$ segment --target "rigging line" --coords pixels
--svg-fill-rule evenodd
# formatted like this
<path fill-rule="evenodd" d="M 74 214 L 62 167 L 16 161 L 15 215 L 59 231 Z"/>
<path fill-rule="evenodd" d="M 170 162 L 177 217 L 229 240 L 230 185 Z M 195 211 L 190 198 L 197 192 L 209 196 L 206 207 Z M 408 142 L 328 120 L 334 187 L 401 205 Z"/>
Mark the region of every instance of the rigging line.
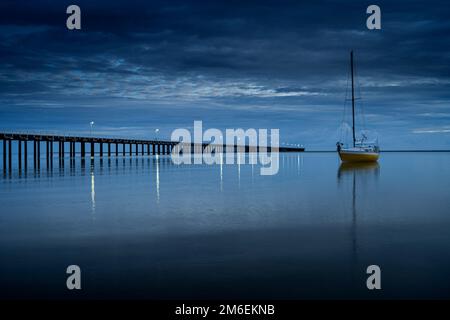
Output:
<path fill-rule="evenodd" d="M 349 73 L 347 72 L 346 86 L 345 95 L 344 104 L 344 108 L 342 116 L 342 121 L 340 122 L 344 122 L 345 121 L 346 109 L 348 98 L 349 81 Z"/>
<path fill-rule="evenodd" d="M 349 88 L 349 84 L 350 74 L 348 70 L 347 71 L 346 87 L 345 94 L 344 105 L 344 109 L 342 114 L 342 118 L 340 128 L 340 140 L 342 143 L 344 136 L 344 126 L 346 113 L 347 107 L 348 98 Z"/>
<path fill-rule="evenodd" d="M 362 126 L 364 130 L 368 129 L 366 127 L 365 115 L 365 111 L 364 102 L 362 101 L 361 86 L 359 79 L 359 76 L 358 79 L 358 86 L 359 94 L 361 101 L 361 112 Z"/>
<path fill-rule="evenodd" d="M 359 73 L 358 75 L 359 70 L 355 68 L 355 72 L 357 84 L 359 99 L 360 101 L 361 99 L 360 108 L 361 112 L 360 117 L 362 125 L 363 130 L 367 130 L 365 118 L 365 110 L 361 92 L 361 85 L 359 79 Z"/>

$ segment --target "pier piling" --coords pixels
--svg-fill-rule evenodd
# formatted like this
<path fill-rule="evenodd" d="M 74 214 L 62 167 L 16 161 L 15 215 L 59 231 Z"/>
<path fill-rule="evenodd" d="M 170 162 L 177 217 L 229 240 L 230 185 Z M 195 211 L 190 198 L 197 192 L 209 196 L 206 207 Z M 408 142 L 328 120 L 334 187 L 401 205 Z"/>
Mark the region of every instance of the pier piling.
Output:
<path fill-rule="evenodd" d="M 5 139 L 3 139 L 3 170 L 6 171 L 6 160 L 7 156 L 6 153 L 6 143 L 7 143 Z"/>
<path fill-rule="evenodd" d="M 8 140 L 8 157 L 9 157 L 8 159 L 9 171 L 11 171 L 12 165 L 12 144 L 11 140 Z"/>
<path fill-rule="evenodd" d="M 85 143 L 83 140 L 81 143 L 81 158 L 84 159 L 85 157 Z"/>
<path fill-rule="evenodd" d="M 37 156 L 36 154 L 37 160 L 37 167 L 39 170 L 40 166 L 40 140 L 37 140 Z"/>
<path fill-rule="evenodd" d="M 50 141 L 46 141 L 46 165 L 48 169 L 50 162 Z"/>
<path fill-rule="evenodd" d="M 20 171 L 22 167 L 22 141 L 20 140 L 18 140 L 18 165 Z"/>
<path fill-rule="evenodd" d="M 26 171 L 27 169 L 27 165 L 28 161 L 27 163 L 28 155 L 27 148 L 28 142 L 26 139 L 24 142 L 24 167 Z"/>

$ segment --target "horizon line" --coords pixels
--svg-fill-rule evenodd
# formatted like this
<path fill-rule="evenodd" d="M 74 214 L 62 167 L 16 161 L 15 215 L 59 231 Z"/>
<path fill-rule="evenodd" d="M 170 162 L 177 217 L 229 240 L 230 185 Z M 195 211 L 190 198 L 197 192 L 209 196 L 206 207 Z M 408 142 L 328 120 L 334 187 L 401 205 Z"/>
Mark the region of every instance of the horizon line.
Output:
<path fill-rule="evenodd" d="M 417 149 L 419 150 L 411 149 L 409 150 L 380 150 L 380 153 L 387 152 L 450 152 L 450 149 L 437 149 L 425 150 Z M 311 153 L 316 152 L 321 153 L 338 152 L 335 150 L 306 150 L 302 152 L 308 153 L 309 152 Z"/>

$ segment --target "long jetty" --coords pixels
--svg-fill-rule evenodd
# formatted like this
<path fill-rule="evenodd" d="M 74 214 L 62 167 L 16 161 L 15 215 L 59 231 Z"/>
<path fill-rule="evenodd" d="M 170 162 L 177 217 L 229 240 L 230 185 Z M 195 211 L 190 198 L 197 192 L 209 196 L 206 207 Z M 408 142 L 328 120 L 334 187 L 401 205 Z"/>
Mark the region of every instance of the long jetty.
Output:
<path fill-rule="evenodd" d="M 68 150 L 70 159 L 74 159 L 78 155 L 81 159 L 85 159 L 87 154 L 92 160 L 95 156 L 96 145 L 98 145 L 99 152 L 97 153 L 100 158 L 109 157 L 148 155 L 165 155 L 170 154 L 175 146 L 184 143 L 179 141 L 149 140 L 101 137 L 51 134 L 21 133 L 23 132 L 0 132 L 0 139 L 3 143 L 2 149 L 3 169 L 12 168 L 12 142 L 17 140 L 17 164 L 20 170 L 23 162 L 24 167 L 27 167 L 28 155 L 28 146 L 32 143 L 33 153 L 33 162 L 35 168 L 40 166 L 41 154 L 41 145 L 45 145 L 45 157 L 47 166 L 52 165 L 55 157 L 54 150 L 54 144 L 57 144 L 58 159 L 61 161 L 66 157 L 66 150 Z M 259 152 L 259 146 L 243 146 L 238 150 L 239 146 L 233 145 L 231 149 L 235 152 Z M 200 153 L 206 148 L 212 147 L 209 143 L 196 144 L 191 143 L 191 147 L 192 153 Z M 301 152 L 305 149 L 301 147 L 278 147 L 278 152 Z M 224 145 L 222 150 L 227 151 L 227 145 Z M 78 152 L 76 147 L 77 143 L 79 145 Z M 89 152 L 87 152 L 87 144 L 89 147 Z M 269 145 L 268 151 L 272 151 Z"/>

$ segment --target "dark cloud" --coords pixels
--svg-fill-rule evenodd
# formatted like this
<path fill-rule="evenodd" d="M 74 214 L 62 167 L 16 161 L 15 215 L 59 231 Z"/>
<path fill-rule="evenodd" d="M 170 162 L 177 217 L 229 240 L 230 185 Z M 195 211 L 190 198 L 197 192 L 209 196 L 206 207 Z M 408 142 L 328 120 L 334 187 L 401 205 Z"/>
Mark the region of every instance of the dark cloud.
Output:
<path fill-rule="evenodd" d="M 449 147 L 448 116 L 450 112 L 450 9 L 445 1 L 377 1 L 382 10 L 382 31 L 370 31 L 365 27 L 367 1 L 141 1 L 75 1 L 82 8 L 82 31 L 68 31 L 65 27 L 65 9 L 73 1 L 2 1 L 0 7 L 0 111 L 6 124 L 19 122 L 15 115 L 29 116 L 36 107 L 61 109 L 62 114 L 90 106 L 90 117 L 103 117 L 105 124 L 118 123 L 103 111 L 105 106 L 121 110 L 122 127 L 130 127 L 130 135 L 138 131 L 131 124 L 146 116 L 152 127 L 165 120 L 168 127 L 179 123 L 180 113 L 191 122 L 193 114 L 222 126 L 234 125 L 238 117 L 246 127 L 272 126 L 266 120 L 269 115 L 288 140 L 295 140 L 321 148 L 331 146 L 342 114 L 348 71 L 348 55 L 350 48 L 356 51 L 358 77 L 365 97 L 365 108 L 370 120 L 369 125 L 376 129 L 391 148 L 410 146 L 424 139 L 416 136 L 432 136 L 433 147 Z M 136 108 L 140 112 L 126 113 L 130 108 Z M 39 120 L 41 111 L 31 117 Z M 10 112 L 11 106 L 16 106 L 15 113 Z"/>

